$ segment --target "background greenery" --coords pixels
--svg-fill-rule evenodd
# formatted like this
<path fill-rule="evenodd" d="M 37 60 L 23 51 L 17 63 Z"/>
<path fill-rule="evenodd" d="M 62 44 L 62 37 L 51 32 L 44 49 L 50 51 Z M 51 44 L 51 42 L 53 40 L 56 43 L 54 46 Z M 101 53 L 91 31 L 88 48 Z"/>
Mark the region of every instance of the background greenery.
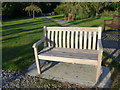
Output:
<path fill-rule="evenodd" d="M 73 3 L 69 2 L 64 2 L 60 4 L 60 6 L 59 4 L 55 10 L 57 13 L 67 15 L 65 14 L 71 13 L 75 15 L 75 18 L 80 18 L 93 17 L 101 14 L 104 13 L 112 11 L 116 11 L 116 12 L 113 12 L 117 14 L 119 12 L 117 12 L 120 8 L 119 7 L 119 5 L 120 3 L 116 3 L 112 2 L 113 3 L 107 2 L 73 2 L 75 3 L 71 2 Z"/>
<path fill-rule="evenodd" d="M 53 11 L 59 3 L 57 2 L 52 3 L 48 2 L 3 2 L 2 5 L 2 17 L 3 21 L 5 19 L 10 19 L 23 17 L 27 17 L 28 16 L 27 12 L 24 12 L 26 11 L 22 9 L 24 9 L 31 4 L 31 3 L 36 5 L 40 8 L 41 8 L 43 13 L 49 13 Z M 36 16 L 40 16 L 43 14 L 39 13 L 36 13 Z"/>
<path fill-rule="evenodd" d="M 120 3 L 118 2 L 60 2 L 62 3 L 58 2 L 32 2 L 32 4 L 33 4 L 37 6 L 41 9 L 43 13 L 42 14 L 40 13 L 36 13 L 36 16 L 40 16 L 44 14 L 51 13 L 53 11 L 54 11 L 59 14 L 63 14 L 66 15 L 67 13 L 71 13 L 75 15 L 76 18 L 80 18 L 93 17 L 97 15 L 99 15 L 103 13 L 108 13 L 112 11 L 113 11 L 112 13 L 114 14 L 118 14 L 118 12 L 120 8 Z M 2 5 L 2 14 L 3 20 L 6 19 L 15 18 L 22 17 L 26 17 L 28 16 L 27 12 L 24 11 L 23 9 L 24 9 L 31 4 L 31 2 L 3 2 Z"/>

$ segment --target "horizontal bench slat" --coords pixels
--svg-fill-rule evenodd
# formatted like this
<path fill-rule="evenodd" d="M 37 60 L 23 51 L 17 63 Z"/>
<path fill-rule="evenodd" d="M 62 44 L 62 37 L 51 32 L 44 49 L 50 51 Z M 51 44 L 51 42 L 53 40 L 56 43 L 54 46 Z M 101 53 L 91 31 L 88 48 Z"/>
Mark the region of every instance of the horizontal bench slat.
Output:
<path fill-rule="evenodd" d="M 94 32 L 98 32 L 98 27 L 47 27 L 47 31 L 85 31 Z"/>
<path fill-rule="evenodd" d="M 79 52 L 86 53 L 91 53 L 95 54 L 99 52 L 99 50 L 94 50 L 82 49 L 78 49 L 66 48 L 57 48 L 51 47 L 48 47 L 44 48 L 41 52 L 48 50 L 51 50 L 52 48 L 52 51 L 60 51 L 61 52 L 62 51 L 76 53 L 81 53 Z M 53 48 L 54 48 L 54 49 L 53 50 Z"/>
<path fill-rule="evenodd" d="M 54 61 L 65 62 L 71 63 L 82 64 L 95 65 L 97 65 L 97 61 L 93 60 L 88 60 L 90 59 L 86 60 L 88 59 L 78 59 L 68 58 L 58 57 L 48 56 L 44 56 L 38 55 L 39 59 L 48 60 L 52 61 L 50 60 Z"/>

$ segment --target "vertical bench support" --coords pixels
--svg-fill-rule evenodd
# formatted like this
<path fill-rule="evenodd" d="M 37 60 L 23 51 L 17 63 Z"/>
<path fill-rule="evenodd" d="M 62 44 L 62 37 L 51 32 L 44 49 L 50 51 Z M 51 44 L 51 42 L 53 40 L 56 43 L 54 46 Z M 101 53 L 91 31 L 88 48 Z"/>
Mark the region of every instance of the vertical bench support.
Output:
<path fill-rule="evenodd" d="M 103 51 L 102 48 L 101 37 L 102 29 L 103 28 L 99 27 L 98 38 L 97 46 L 98 54 L 98 63 L 96 67 L 97 70 L 96 75 L 96 82 L 97 82 L 100 76 L 101 72 L 101 68 L 102 56 Z"/>
<path fill-rule="evenodd" d="M 37 48 L 38 47 L 34 48 L 34 52 L 36 63 L 38 74 L 41 74 L 40 62 L 38 58 L 38 52 Z"/>
<path fill-rule="evenodd" d="M 43 28 L 44 32 L 44 37 L 46 37 L 46 33 L 47 29 L 45 25 Z M 44 46 L 45 47 L 47 47 L 47 43 L 45 39 Z"/>
<path fill-rule="evenodd" d="M 100 76 L 101 72 L 101 65 L 102 55 L 102 51 L 99 51 L 98 54 L 98 63 L 96 67 L 97 70 L 96 75 L 96 82 L 97 82 Z"/>

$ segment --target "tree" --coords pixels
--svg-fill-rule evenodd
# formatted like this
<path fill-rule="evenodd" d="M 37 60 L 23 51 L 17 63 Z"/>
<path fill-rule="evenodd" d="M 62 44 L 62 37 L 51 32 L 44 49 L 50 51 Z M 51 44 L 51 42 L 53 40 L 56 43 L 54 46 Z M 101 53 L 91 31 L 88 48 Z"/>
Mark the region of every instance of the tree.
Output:
<path fill-rule="evenodd" d="M 99 13 L 100 15 L 100 10 L 105 7 L 105 3 L 103 2 L 93 2 L 92 1 L 91 6 L 93 6 L 95 13 L 96 17 Z"/>
<path fill-rule="evenodd" d="M 28 6 L 23 10 L 28 11 L 30 17 L 31 16 L 31 12 L 33 16 L 33 19 L 35 19 L 35 12 L 40 13 L 42 13 L 42 10 L 36 5 L 32 4 Z"/>
<path fill-rule="evenodd" d="M 87 4 L 89 3 L 85 2 L 65 2 L 63 3 L 62 3 L 58 6 L 57 7 L 55 10 L 56 12 L 60 14 L 63 13 L 65 16 L 69 14 L 69 13 L 72 14 L 73 14 L 75 20 L 77 15 L 78 17 L 78 14 L 81 18 L 88 17 L 90 11 L 88 5 Z"/>

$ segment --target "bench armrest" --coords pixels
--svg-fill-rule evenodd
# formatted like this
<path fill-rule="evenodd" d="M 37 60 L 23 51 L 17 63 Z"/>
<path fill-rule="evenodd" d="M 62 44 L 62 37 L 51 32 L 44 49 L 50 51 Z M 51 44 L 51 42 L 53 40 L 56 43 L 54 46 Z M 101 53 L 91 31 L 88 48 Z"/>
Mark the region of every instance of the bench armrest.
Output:
<path fill-rule="evenodd" d="M 103 52 L 103 48 L 102 44 L 101 39 L 98 39 L 98 51 L 99 49 L 102 53 Z"/>
<path fill-rule="evenodd" d="M 32 48 L 33 47 L 34 48 L 38 47 L 41 43 L 45 41 L 46 37 L 42 37 L 42 39 L 33 44 Z"/>

